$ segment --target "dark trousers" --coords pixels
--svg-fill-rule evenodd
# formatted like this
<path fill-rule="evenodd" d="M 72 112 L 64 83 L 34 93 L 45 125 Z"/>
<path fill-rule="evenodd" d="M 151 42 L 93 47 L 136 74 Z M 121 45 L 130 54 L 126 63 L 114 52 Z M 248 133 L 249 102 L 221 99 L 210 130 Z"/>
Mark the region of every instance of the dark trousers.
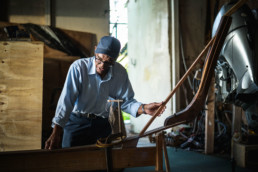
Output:
<path fill-rule="evenodd" d="M 63 148 L 67 147 L 80 146 L 84 145 L 95 144 L 98 139 L 100 138 L 104 138 L 111 134 L 111 127 L 108 121 L 108 118 L 102 118 L 90 119 L 86 117 L 84 117 L 78 116 L 72 113 L 70 116 L 69 120 L 64 128 L 64 131 L 62 145 Z"/>

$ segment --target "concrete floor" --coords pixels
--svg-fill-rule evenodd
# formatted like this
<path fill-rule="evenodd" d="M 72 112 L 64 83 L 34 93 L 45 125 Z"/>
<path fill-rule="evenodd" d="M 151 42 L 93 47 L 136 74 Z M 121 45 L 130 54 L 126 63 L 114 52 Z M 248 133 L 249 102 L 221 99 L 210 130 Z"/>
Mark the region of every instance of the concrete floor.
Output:
<path fill-rule="evenodd" d="M 192 151 L 185 150 L 167 146 L 168 155 L 170 167 L 170 171 L 173 172 L 258 172 L 258 170 L 251 169 L 247 168 L 243 168 L 236 166 L 232 166 L 232 162 L 229 156 L 230 155 L 221 155 L 217 156 L 213 155 L 205 155 L 205 154 Z M 148 166 L 150 167 L 146 167 L 128 168 L 124 169 L 123 172 L 146 172 L 155 171 L 155 167 L 153 166 Z M 140 139 L 139 140 L 137 147 L 148 146 L 153 146 L 157 145 L 154 143 L 150 143 L 148 137 L 144 137 Z M 127 136 L 132 136 L 136 133 L 132 133 L 130 124 L 126 124 L 125 127 L 126 125 Z M 164 172 L 166 170 L 164 160 L 163 158 L 163 168 Z"/>
<path fill-rule="evenodd" d="M 258 170 L 243 168 L 235 166 L 232 169 L 232 164 L 230 159 L 229 158 L 225 158 L 208 155 L 191 151 L 188 151 L 171 147 L 167 147 L 170 166 L 170 171 L 173 172 L 232 172 L 252 172 L 256 171 L 257 172 Z M 124 169 L 124 171 L 122 172 L 145 172 L 155 171 L 155 166 L 150 166 L 152 167 L 144 167 L 130 168 Z M 163 169 L 165 172 L 165 164 L 163 164 Z"/>

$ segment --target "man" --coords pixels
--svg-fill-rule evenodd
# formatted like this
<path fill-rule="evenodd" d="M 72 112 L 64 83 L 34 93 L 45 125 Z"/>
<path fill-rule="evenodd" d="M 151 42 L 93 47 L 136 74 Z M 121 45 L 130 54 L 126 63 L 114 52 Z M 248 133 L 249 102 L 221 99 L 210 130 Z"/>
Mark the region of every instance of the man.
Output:
<path fill-rule="evenodd" d="M 126 70 L 120 64 L 115 62 L 120 52 L 120 42 L 115 38 L 108 36 L 103 36 L 95 49 L 95 56 L 90 58 L 85 58 L 77 60 L 70 66 L 64 86 L 60 97 L 58 103 L 55 116 L 52 121 L 53 132 L 45 143 L 45 149 L 54 149 L 60 147 L 62 132 L 63 134 L 62 147 L 67 147 L 78 146 L 96 143 L 96 139 L 107 137 L 111 132 L 111 128 L 108 119 L 108 112 L 106 108 L 107 100 L 111 98 L 123 100 L 121 105 L 121 109 L 135 117 L 137 117 L 142 114 L 148 114 L 153 115 L 158 108 L 163 104 L 161 103 L 152 103 L 144 105 L 134 99 L 134 93 L 129 80 Z"/>

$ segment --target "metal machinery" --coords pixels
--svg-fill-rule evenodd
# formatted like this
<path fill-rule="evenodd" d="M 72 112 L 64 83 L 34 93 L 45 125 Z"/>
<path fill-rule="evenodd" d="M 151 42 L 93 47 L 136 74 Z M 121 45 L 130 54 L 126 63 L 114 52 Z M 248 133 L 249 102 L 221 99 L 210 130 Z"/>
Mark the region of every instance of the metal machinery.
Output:
<path fill-rule="evenodd" d="M 258 34 L 258 28 L 257 11 L 255 10 L 252 11 L 247 5 L 244 5 L 236 11 L 232 16 L 232 23 L 229 30 L 225 41 L 218 59 L 216 68 L 215 69 L 216 97 L 216 101 L 220 102 L 225 103 L 235 104 L 237 106 L 241 106 L 245 113 L 249 128 L 257 132 L 258 130 L 258 111 L 257 107 L 258 99 Z M 234 1 L 223 6 L 219 12 L 215 20 L 212 31 L 212 36 L 214 36 L 218 27 L 221 17 L 234 5 Z"/>

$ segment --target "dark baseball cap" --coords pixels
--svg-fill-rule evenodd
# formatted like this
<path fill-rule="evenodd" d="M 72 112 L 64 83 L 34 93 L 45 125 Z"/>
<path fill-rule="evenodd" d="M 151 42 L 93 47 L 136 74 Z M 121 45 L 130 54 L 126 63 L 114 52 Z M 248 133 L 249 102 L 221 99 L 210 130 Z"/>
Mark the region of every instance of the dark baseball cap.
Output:
<path fill-rule="evenodd" d="M 106 36 L 102 37 L 97 46 L 97 49 L 96 47 L 95 53 L 98 53 L 105 54 L 111 57 L 116 59 L 118 56 L 120 51 L 121 45 L 119 40 L 113 37 L 109 36 Z"/>

